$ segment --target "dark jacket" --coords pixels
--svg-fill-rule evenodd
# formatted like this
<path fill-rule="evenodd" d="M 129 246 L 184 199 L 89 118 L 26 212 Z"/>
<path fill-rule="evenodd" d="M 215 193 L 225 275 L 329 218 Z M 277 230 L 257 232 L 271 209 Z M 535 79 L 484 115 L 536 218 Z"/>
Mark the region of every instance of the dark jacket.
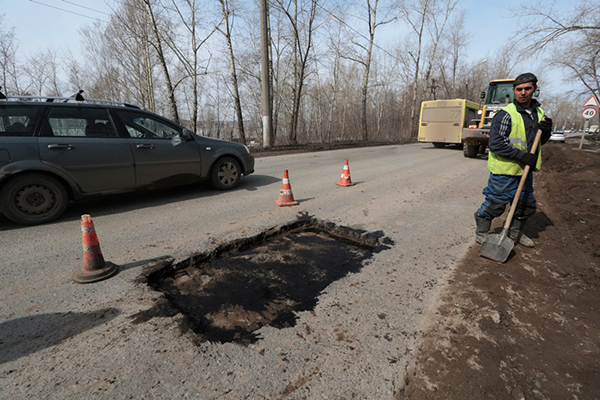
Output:
<path fill-rule="evenodd" d="M 490 151 L 501 156 L 514 159 L 519 159 L 523 156 L 524 151 L 517 149 L 510 144 L 509 137 L 511 131 L 512 123 L 510 115 L 506 111 L 502 110 L 497 113 L 492 122 L 490 130 L 489 147 Z M 528 144 L 528 151 L 532 147 L 538 127 L 538 117 L 535 108 L 541 105 L 536 99 L 532 99 L 530 108 L 526 109 L 514 102 L 518 112 L 522 115 Z M 550 132 L 542 135 L 541 144 L 546 143 L 550 137 Z"/>

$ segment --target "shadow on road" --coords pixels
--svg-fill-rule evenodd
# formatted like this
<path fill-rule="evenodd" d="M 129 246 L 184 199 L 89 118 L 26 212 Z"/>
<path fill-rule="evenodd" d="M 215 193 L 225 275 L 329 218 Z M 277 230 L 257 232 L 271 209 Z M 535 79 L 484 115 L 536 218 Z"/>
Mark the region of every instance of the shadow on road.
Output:
<path fill-rule="evenodd" d="M 119 310 L 112 308 L 107 308 L 96 311 L 84 313 L 54 313 L 29 316 L 7 321 L 0 323 L 0 364 L 17 359 L 58 344 L 85 331 L 106 323 L 120 314 Z"/>
<path fill-rule="evenodd" d="M 133 192 L 125 194 L 113 195 L 70 203 L 66 211 L 57 221 L 63 222 L 68 221 L 78 221 L 82 214 L 90 214 L 95 217 L 99 216 L 115 214 L 170 204 L 176 205 L 176 203 L 192 200 L 199 200 L 225 194 L 225 192 L 214 189 L 207 183 L 203 183 L 172 188 Z M 260 187 L 269 185 L 280 180 L 280 178 L 267 175 L 253 175 L 242 178 L 238 187 L 230 192 L 255 191 Z M 12 222 L 0 213 L 0 231 L 12 230 L 26 227 Z"/>

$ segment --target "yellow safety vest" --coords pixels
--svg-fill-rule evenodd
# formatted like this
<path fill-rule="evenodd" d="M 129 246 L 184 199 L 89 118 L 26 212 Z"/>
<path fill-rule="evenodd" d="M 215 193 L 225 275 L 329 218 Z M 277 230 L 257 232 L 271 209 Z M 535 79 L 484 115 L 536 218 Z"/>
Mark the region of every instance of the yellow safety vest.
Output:
<path fill-rule="evenodd" d="M 522 115 L 518 112 L 514 102 L 503 108 L 511 117 L 511 131 L 509 136 L 509 140 L 512 146 L 516 148 L 527 152 L 527 139 Z M 501 175 L 506 175 L 519 176 L 523 174 L 524 170 L 522 163 L 516 160 L 497 155 L 490 151 L 488 157 L 488 168 L 491 173 Z M 540 148 L 536 165 L 534 169 L 536 171 L 540 170 L 542 161 L 541 152 Z M 544 111 L 540 107 L 536 107 L 538 117 L 538 121 L 541 121 L 544 115 Z"/>

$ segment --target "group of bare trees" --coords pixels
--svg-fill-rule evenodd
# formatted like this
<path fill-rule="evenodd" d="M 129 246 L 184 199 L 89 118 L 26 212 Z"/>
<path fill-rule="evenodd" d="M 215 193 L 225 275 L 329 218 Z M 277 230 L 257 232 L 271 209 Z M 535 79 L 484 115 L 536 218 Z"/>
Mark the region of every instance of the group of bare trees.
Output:
<path fill-rule="evenodd" d="M 270 0 L 268 4 L 274 144 L 362 140 L 391 141 L 413 136 L 416 131 L 420 101 L 438 98 L 465 98 L 477 101 L 488 79 L 514 76 L 519 55 L 509 43 L 495 55 L 467 56 L 471 35 L 464 23 L 465 13 L 460 0 Z M 120 0 L 103 23 L 93 23 L 81 31 L 85 50 L 84 58 L 62 53 L 54 49 L 27 55 L 19 54 L 19 42 L 12 28 L 0 17 L 0 64 L 3 89 L 11 93 L 39 95 L 64 95 L 83 89 L 88 97 L 125 101 L 165 115 L 202 134 L 245 142 L 261 139 L 260 52 L 259 9 L 257 0 Z M 539 51 L 551 50 L 551 65 L 566 70 L 588 90 L 598 91 L 598 58 L 600 46 L 599 7 L 582 4 L 581 9 L 561 19 L 544 13 L 549 8 L 533 7 L 526 12 L 540 20 L 538 24 L 522 32 Z M 558 51 L 566 40 L 570 45 Z"/>
<path fill-rule="evenodd" d="M 523 47 L 523 51 L 529 54 L 533 52 L 545 54 L 548 64 L 563 71 L 565 77 L 577 83 L 582 89 L 579 93 L 561 93 L 548 99 L 549 108 L 553 113 L 553 121 L 558 122 L 557 127 L 581 129 L 583 121 L 580 117 L 580 103 L 592 94 L 600 99 L 600 3 L 591 1 L 587 2 L 580 2 L 573 7 L 572 12 L 567 14 L 559 12 L 556 1 L 550 4 L 534 4 L 522 7 L 521 12 L 529 17 L 527 28 L 521 34 L 517 36 L 517 40 L 527 40 L 527 45 Z M 565 102 L 564 97 L 571 97 L 578 99 Z M 584 95 L 577 98 L 577 94 Z"/>

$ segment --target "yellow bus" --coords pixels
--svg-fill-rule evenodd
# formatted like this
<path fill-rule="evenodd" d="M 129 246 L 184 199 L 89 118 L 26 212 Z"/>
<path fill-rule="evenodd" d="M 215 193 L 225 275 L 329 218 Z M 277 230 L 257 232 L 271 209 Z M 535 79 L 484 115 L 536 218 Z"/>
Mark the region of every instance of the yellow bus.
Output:
<path fill-rule="evenodd" d="M 448 144 L 462 145 L 463 128 L 476 128 L 478 124 L 480 117 L 478 113 L 481 109 L 480 104 L 464 99 L 452 99 L 450 100 L 442 100 L 422 101 L 421 108 L 418 135 L 418 141 L 431 143 L 436 147 L 444 147 Z"/>

